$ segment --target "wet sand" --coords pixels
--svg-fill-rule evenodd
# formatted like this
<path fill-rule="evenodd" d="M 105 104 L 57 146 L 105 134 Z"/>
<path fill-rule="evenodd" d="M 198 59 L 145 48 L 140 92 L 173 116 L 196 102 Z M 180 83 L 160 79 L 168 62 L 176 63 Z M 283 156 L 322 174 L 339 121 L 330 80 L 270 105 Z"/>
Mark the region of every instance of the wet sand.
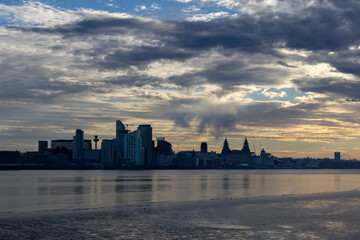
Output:
<path fill-rule="evenodd" d="M 20 213 L 0 213 L 0 239 L 360 239 L 360 191 L 343 192 L 302 195 L 292 195 L 268 197 L 259 197 L 243 199 L 215 199 L 204 201 L 173 203 L 166 203 L 130 204 L 104 208 L 43 211 Z"/>

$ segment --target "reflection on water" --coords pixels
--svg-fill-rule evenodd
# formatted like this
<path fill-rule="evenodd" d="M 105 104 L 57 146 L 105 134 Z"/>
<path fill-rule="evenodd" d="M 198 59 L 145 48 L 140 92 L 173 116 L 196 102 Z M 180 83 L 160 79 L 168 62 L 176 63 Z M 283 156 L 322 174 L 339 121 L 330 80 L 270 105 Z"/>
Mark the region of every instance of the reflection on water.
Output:
<path fill-rule="evenodd" d="M 17 171 L 1 172 L 0 179 L 0 212 L 45 209 L 109 206 L 119 204 L 154 202 L 204 200 L 216 198 L 235 198 L 289 194 L 303 194 L 334 191 L 346 191 L 360 188 L 360 170 L 182 170 L 136 171 L 111 170 L 107 171 L 96 170 L 98 171 Z"/>

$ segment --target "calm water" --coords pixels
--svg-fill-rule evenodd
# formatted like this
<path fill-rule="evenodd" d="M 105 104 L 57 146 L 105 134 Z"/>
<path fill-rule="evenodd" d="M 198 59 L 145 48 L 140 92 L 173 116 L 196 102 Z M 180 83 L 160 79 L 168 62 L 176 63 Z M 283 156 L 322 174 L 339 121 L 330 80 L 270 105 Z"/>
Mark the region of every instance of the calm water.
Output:
<path fill-rule="evenodd" d="M 70 170 L 66 171 L 0 171 L 0 212 L 28 211 L 50 209 L 95 207 L 108 206 L 119 204 L 176 201 L 205 200 L 217 198 L 239 198 L 288 194 L 301 194 L 343 191 L 360 189 L 360 170 L 159 170 L 137 171 L 109 170 L 103 171 L 99 170 L 85 171 Z"/>

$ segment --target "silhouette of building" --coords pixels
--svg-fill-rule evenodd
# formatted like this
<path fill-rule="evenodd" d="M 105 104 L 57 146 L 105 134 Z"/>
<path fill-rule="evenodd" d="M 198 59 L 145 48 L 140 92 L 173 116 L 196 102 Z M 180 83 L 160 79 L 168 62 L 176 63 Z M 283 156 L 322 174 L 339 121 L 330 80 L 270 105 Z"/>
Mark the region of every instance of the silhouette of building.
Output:
<path fill-rule="evenodd" d="M 0 151 L 0 164 L 11 164 L 20 163 L 21 157 L 21 155 L 19 151 Z"/>
<path fill-rule="evenodd" d="M 275 162 L 275 158 L 269 153 L 266 153 L 264 149 L 263 148 L 260 154 L 260 162 L 256 162 L 256 166 L 258 167 L 265 168 L 270 168 L 274 167 Z"/>
<path fill-rule="evenodd" d="M 202 142 L 201 145 L 201 153 L 207 153 L 208 151 L 207 147 L 207 143 L 206 142 Z"/>
<path fill-rule="evenodd" d="M 76 131 L 76 135 L 74 136 L 73 137 L 73 159 L 77 161 L 82 162 L 84 159 L 84 146 L 83 148 L 84 142 L 84 133 L 81 129 L 77 129 Z"/>
<path fill-rule="evenodd" d="M 341 160 L 341 156 L 340 152 L 334 152 L 334 157 L 335 161 L 340 161 Z"/>
<path fill-rule="evenodd" d="M 103 139 L 101 145 L 101 165 L 106 168 L 112 168 L 115 166 L 116 156 L 115 152 L 116 144 L 116 140 L 112 139 L 112 140 L 107 139 Z"/>
<path fill-rule="evenodd" d="M 126 135 L 125 145 L 125 149 L 124 153 L 125 155 L 125 159 L 123 165 L 126 166 L 143 166 L 144 164 L 144 159 L 142 158 L 141 137 L 140 132 L 141 131 L 137 130 Z"/>
<path fill-rule="evenodd" d="M 57 140 L 51 140 L 51 149 L 61 148 L 65 148 L 69 150 L 73 150 L 73 139 L 71 140 L 59 139 Z M 90 139 L 84 139 L 83 144 L 83 148 L 86 149 L 92 149 L 92 143 Z"/>
<path fill-rule="evenodd" d="M 151 125 L 145 124 L 147 125 L 139 125 L 138 130 L 140 135 L 141 141 L 142 161 L 145 166 L 151 166 L 155 165 L 155 164 L 152 159 L 152 151 L 153 147 L 152 134 L 152 129 Z"/>
<path fill-rule="evenodd" d="M 125 125 L 119 120 L 117 120 L 116 123 L 116 153 L 117 161 L 119 162 L 120 166 L 124 160 L 125 156 L 125 146 L 126 136 L 129 132 L 129 130 L 126 130 Z"/>
<path fill-rule="evenodd" d="M 84 149 L 84 160 L 85 164 L 90 165 L 97 165 L 101 163 L 101 150 Z"/>
<path fill-rule="evenodd" d="M 224 155 L 228 154 L 231 150 L 230 150 L 227 138 L 225 138 L 223 145 L 223 146 L 221 154 Z"/>
<path fill-rule="evenodd" d="M 38 141 L 38 150 L 39 154 L 44 154 L 45 152 L 48 148 L 48 141 Z"/>
<path fill-rule="evenodd" d="M 241 151 L 245 154 L 250 154 L 250 150 L 247 138 L 245 138 L 245 139 L 242 150 Z"/>
<path fill-rule="evenodd" d="M 157 140 L 157 144 L 156 151 L 157 155 L 170 155 L 174 154 L 172 147 L 172 144 L 167 141 L 166 141 L 164 137 L 158 137 Z"/>
<path fill-rule="evenodd" d="M 67 148 L 69 150 L 73 150 L 73 140 L 57 139 L 59 140 L 51 140 L 51 149 L 62 148 Z"/>

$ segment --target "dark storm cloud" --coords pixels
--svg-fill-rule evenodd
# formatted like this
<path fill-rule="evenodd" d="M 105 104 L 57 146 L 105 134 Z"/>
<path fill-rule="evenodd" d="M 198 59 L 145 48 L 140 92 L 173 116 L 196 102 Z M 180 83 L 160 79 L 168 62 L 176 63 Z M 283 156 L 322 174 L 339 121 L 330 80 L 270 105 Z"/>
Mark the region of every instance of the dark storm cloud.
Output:
<path fill-rule="evenodd" d="M 157 40 L 156 44 L 152 46 L 136 46 L 128 51 L 113 49 L 108 49 L 107 43 L 97 46 L 105 50 L 106 57 L 99 59 L 94 57 L 92 67 L 115 69 L 130 66 L 136 66 L 162 59 L 175 60 L 186 60 L 216 47 L 219 51 L 226 50 L 252 52 L 270 52 L 275 45 L 282 42 L 289 48 L 310 50 L 315 51 L 320 50 L 339 51 L 355 43 L 359 43 L 359 33 L 360 17 L 357 11 L 360 3 L 353 1 L 347 1 L 348 6 L 334 1 L 338 8 L 327 8 L 319 6 L 307 8 L 296 14 L 290 14 L 281 12 L 264 13 L 255 16 L 247 14 L 243 14 L 236 18 L 226 18 L 205 22 L 164 22 L 134 18 L 104 18 L 86 19 L 79 22 L 52 27 L 15 27 L 17 29 L 45 34 L 58 34 L 66 38 L 87 38 L 102 35 L 132 35 L 147 39 Z M 89 56 L 93 56 L 90 51 Z"/>
<path fill-rule="evenodd" d="M 126 75 L 115 77 L 110 78 L 104 82 L 125 87 L 142 87 L 147 85 L 150 86 L 155 87 L 159 87 L 160 85 L 164 80 L 160 78 L 148 76 L 146 75 L 142 75 L 131 73 L 127 73 Z"/>
<path fill-rule="evenodd" d="M 52 27 L 32 27 L 10 26 L 7 28 L 12 29 L 17 29 L 23 31 L 34 32 L 44 34 L 57 34 L 62 36 L 65 38 L 73 38 L 90 36 L 99 35 L 113 35 L 135 33 L 135 34 L 148 33 L 164 33 L 170 30 L 171 25 L 162 23 L 163 22 L 152 20 L 148 20 L 137 18 L 120 18 L 110 17 L 105 15 L 100 17 L 95 16 L 91 15 L 85 15 L 83 20 L 76 22 L 60 25 Z"/>
<path fill-rule="evenodd" d="M 4 63 L 0 65 L 0 70 L 2 78 L 0 80 L 1 85 L 0 92 L 0 100 L 10 100 L 47 103 L 52 103 L 57 98 L 65 96 L 63 95 L 76 94 L 84 92 L 90 92 L 101 93 L 107 90 L 105 90 L 94 86 L 81 83 L 69 83 L 50 80 L 66 76 L 61 70 L 50 70 L 42 67 L 41 62 L 42 56 L 35 56 L 31 57 L 27 56 L 17 56 L 15 57 L 8 57 Z"/>
<path fill-rule="evenodd" d="M 350 81 L 345 79 L 331 78 L 323 78 L 319 79 L 298 79 L 291 81 L 297 85 L 298 89 L 304 92 L 310 92 L 326 94 L 330 95 L 330 96 L 334 94 L 341 97 L 346 97 L 352 99 L 360 99 L 360 80 L 354 81 Z"/>
<path fill-rule="evenodd" d="M 188 73 L 181 75 L 168 78 L 178 85 L 188 87 L 193 85 L 197 85 L 209 83 L 218 84 L 222 86 L 226 90 L 231 90 L 233 86 L 248 85 L 260 85 L 264 86 L 273 84 L 278 82 L 282 76 L 284 76 L 288 74 L 277 69 L 270 68 L 259 66 L 252 66 L 251 64 L 244 62 L 240 60 L 233 60 L 235 61 L 221 62 L 215 66 L 209 66 L 204 70 L 199 72 L 193 73 Z"/>
<path fill-rule="evenodd" d="M 127 68 L 131 66 L 146 66 L 147 64 L 160 59 L 183 60 L 195 56 L 195 53 L 188 51 L 180 51 L 172 48 L 162 47 L 141 46 L 129 51 L 118 50 L 113 53 L 108 54 L 104 59 L 97 59 L 96 61 L 92 60 L 88 62 L 94 62 L 97 66 L 101 69 L 118 69 Z"/>

